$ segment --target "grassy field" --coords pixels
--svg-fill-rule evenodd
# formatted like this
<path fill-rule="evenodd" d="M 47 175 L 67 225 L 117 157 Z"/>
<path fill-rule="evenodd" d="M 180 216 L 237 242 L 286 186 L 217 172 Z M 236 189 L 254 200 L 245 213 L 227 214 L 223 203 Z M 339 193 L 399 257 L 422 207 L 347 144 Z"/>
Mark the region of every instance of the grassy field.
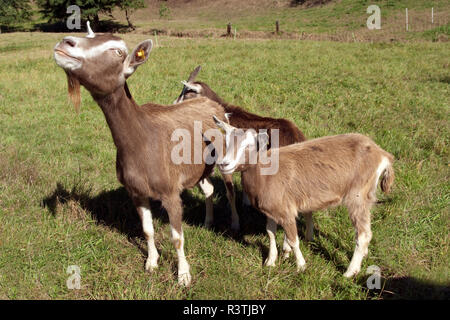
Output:
<path fill-rule="evenodd" d="M 358 132 L 368 135 L 383 148 L 396 156 L 396 179 L 393 192 L 387 196 L 379 194 L 380 203 L 373 209 L 373 238 L 360 275 L 351 281 L 342 277 L 354 249 L 354 232 L 346 210 L 340 208 L 315 213 L 315 240 L 310 243 L 304 242 L 304 221 L 299 218 L 300 246 L 307 264 L 305 273 L 295 273 L 295 260 L 278 261 L 275 268 L 262 267 L 262 263 L 267 254 L 269 242 L 265 232 L 265 218 L 257 212 L 240 210 L 242 234 L 234 237 L 228 232 L 230 217 L 223 185 L 218 175 L 213 179 L 216 187 L 215 206 L 216 222 L 213 231 L 201 227 L 205 211 L 203 194 L 196 188 L 183 193 L 185 246 L 193 277 L 193 285 L 187 289 L 177 286 L 176 269 L 176 254 L 170 239 L 170 229 L 166 213 L 154 202 L 156 245 L 161 256 L 159 269 L 153 273 L 145 273 L 146 246 L 137 214 L 125 191 L 115 179 L 115 149 L 103 113 L 83 88 L 81 112 L 78 116 L 68 102 L 65 73 L 52 60 L 52 48 L 64 34 L 17 33 L 0 35 L 0 299 L 348 299 L 449 298 L 449 205 L 450 195 L 449 172 L 449 142 L 450 64 L 448 43 L 406 43 L 383 44 L 272 40 L 182 39 L 159 37 L 150 59 L 129 80 L 130 89 L 138 103 L 153 102 L 169 105 L 180 92 L 180 83 L 198 63 L 204 67 L 198 79 L 204 80 L 227 100 L 263 115 L 290 118 L 310 138 L 341 133 Z M 371 265 L 380 266 L 383 290 L 367 290 L 365 269 Z M 68 290 L 66 270 L 72 264 L 81 268 L 81 290 Z M 124 35 L 130 49 L 147 36 L 141 34 Z M 282 245 L 282 230 L 278 230 L 277 243 Z"/>

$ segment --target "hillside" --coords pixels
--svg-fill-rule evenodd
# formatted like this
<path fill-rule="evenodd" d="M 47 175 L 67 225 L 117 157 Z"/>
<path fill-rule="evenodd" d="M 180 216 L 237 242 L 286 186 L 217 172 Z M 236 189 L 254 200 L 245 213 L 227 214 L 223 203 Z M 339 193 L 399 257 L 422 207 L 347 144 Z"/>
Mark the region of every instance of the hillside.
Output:
<path fill-rule="evenodd" d="M 396 40 L 421 38 L 426 39 L 443 40 L 448 39 L 449 29 L 450 3 L 446 1 L 391 0 L 375 1 L 361 0 L 357 1 L 351 0 L 304 0 L 251 0 L 247 1 L 229 0 L 170 0 L 166 1 L 148 0 L 146 9 L 140 9 L 132 14 L 132 18 L 138 27 L 137 32 L 156 32 L 170 35 L 212 37 L 223 35 L 229 22 L 236 28 L 238 37 L 272 37 L 275 30 L 275 21 L 279 20 L 281 33 L 276 36 L 282 37 L 353 41 L 364 40 Z M 369 15 L 365 12 L 370 4 L 377 4 L 381 10 L 382 29 L 369 31 L 366 26 L 366 21 Z M 409 32 L 405 32 L 405 8 L 409 9 Z M 125 23 L 125 15 L 118 11 L 113 14 L 120 21 Z M 431 7 L 434 7 L 434 24 L 431 23 Z M 324 5 L 316 4 L 326 2 Z"/>

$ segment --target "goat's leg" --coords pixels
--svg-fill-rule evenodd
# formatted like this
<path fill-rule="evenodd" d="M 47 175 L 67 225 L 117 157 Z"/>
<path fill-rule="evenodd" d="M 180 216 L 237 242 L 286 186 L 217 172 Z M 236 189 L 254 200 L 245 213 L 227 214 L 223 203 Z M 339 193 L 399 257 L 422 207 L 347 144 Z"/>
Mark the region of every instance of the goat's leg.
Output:
<path fill-rule="evenodd" d="M 269 253 L 267 258 L 265 261 L 265 265 L 268 266 L 275 266 L 275 263 L 277 259 L 278 251 L 277 253 L 276 242 L 276 235 L 277 225 L 275 221 L 268 217 L 267 216 L 267 221 L 266 228 L 269 238 L 270 244 L 269 249 Z"/>
<path fill-rule="evenodd" d="M 242 201 L 242 205 L 248 207 L 252 206 L 251 205 L 251 203 L 246 193 L 245 192 L 244 190 L 242 193 L 243 196 Z"/>
<path fill-rule="evenodd" d="M 303 214 L 305 218 L 306 226 L 306 240 L 309 241 L 313 241 L 314 233 L 314 228 L 312 216 L 312 212 L 308 212 Z"/>
<path fill-rule="evenodd" d="M 281 224 L 285 231 L 287 243 L 293 249 L 296 260 L 297 267 L 297 271 L 304 271 L 306 267 L 306 263 L 300 250 L 299 245 L 299 240 L 297 232 L 295 217 L 292 221 L 285 221 Z"/>
<path fill-rule="evenodd" d="M 154 228 L 153 226 L 152 215 L 149 204 L 149 200 L 146 198 L 135 198 L 134 203 L 137 209 L 137 211 L 141 219 L 144 235 L 147 241 L 148 249 L 148 256 L 146 261 L 145 268 L 147 271 L 151 271 L 157 268 L 158 264 L 157 264 L 159 256 L 158 252 L 155 245 L 154 238 Z"/>
<path fill-rule="evenodd" d="M 351 260 L 350 264 L 347 270 L 344 274 L 345 277 L 351 277 L 359 273 L 361 266 L 362 260 L 368 253 L 368 246 L 372 237 L 370 222 L 370 209 L 366 206 L 362 205 L 359 207 L 349 209 L 350 217 L 353 224 L 356 230 L 356 245 L 353 256 Z"/>
<path fill-rule="evenodd" d="M 213 201 L 212 199 L 213 195 L 214 187 L 209 178 L 205 178 L 200 181 L 198 185 L 199 185 L 205 195 L 205 202 L 206 212 L 205 219 L 204 223 L 205 227 L 209 228 L 212 227 L 213 221 Z"/>
<path fill-rule="evenodd" d="M 289 258 L 290 254 L 292 251 L 292 249 L 290 245 L 288 244 L 286 235 L 286 233 L 284 237 L 283 248 L 283 259 L 285 259 Z"/>
<path fill-rule="evenodd" d="M 163 207 L 167 210 L 171 227 L 172 241 L 175 247 L 177 253 L 178 259 L 178 284 L 185 286 L 189 286 L 191 282 L 191 277 L 189 269 L 189 265 L 186 259 L 184 251 L 184 237 L 182 227 L 182 202 L 179 194 L 175 194 L 168 197 L 164 197 L 162 200 Z"/>
<path fill-rule="evenodd" d="M 240 227 L 239 218 L 236 208 L 236 204 L 234 186 L 233 182 L 232 175 L 227 175 L 223 174 L 223 177 L 226 188 L 226 193 L 231 209 L 232 215 L 231 230 L 235 232 L 239 231 Z"/>

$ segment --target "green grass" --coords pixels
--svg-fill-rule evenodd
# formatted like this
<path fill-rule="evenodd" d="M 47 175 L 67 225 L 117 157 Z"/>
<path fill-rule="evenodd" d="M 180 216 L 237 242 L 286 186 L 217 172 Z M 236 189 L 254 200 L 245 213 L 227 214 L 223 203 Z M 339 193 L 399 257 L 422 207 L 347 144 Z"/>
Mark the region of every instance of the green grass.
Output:
<path fill-rule="evenodd" d="M 52 47 L 64 34 L 20 33 L 0 34 L 0 299 L 329 299 L 448 298 L 449 262 L 449 92 L 448 43 L 377 44 L 276 40 L 177 39 L 158 37 L 159 46 L 154 49 L 149 60 L 129 80 L 130 89 L 138 103 L 151 102 L 170 104 L 181 90 L 180 83 L 197 64 L 204 66 L 198 78 L 208 83 L 225 99 L 260 114 L 292 119 L 309 138 L 348 132 L 359 132 L 373 138 L 382 148 L 394 154 L 396 179 L 391 195 L 378 195 L 382 202 L 373 209 L 373 238 L 360 275 L 354 281 L 342 277 L 354 249 L 354 233 L 346 210 L 339 208 L 314 214 L 315 240 L 311 243 L 304 242 L 304 219 L 299 219 L 300 246 L 307 263 L 307 271 L 296 274 L 294 260 L 278 261 L 275 269 L 261 266 L 268 249 L 263 216 L 252 210 L 247 213 L 240 210 L 243 233 L 241 238 L 232 238 L 228 232 L 230 219 L 223 184 L 217 175 L 214 181 L 218 191 L 215 197 L 216 226 L 212 231 L 200 226 L 205 214 L 204 197 L 198 189 L 184 192 L 186 254 L 191 266 L 193 285 L 188 289 L 177 287 L 176 254 L 171 241 L 167 215 L 154 203 L 156 244 L 161 256 L 159 269 L 152 274 L 145 273 L 146 245 L 137 215 L 125 191 L 115 179 L 115 149 L 103 113 L 83 88 L 81 113 L 77 115 L 68 103 L 65 74 L 52 60 Z M 384 289 L 371 291 L 366 288 L 365 270 L 370 264 L 381 267 Z M 67 290 L 68 265 L 78 265 L 81 269 L 81 290 Z M 146 37 L 142 35 L 125 35 L 125 39 L 130 49 Z M 278 230 L 278 246 L 282 245 L 282 230 Z"/>

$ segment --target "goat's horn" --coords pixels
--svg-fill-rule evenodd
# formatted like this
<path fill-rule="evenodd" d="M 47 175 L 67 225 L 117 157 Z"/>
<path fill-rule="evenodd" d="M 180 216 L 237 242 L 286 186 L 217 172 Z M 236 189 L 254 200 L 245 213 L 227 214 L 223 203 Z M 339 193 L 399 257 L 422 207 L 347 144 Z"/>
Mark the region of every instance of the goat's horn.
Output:
<path fill-rule="evenodd" d="M 88 20 L 87 22 L 87 27 L 88 35 L 85 37 L 89 38 L 93 38 L 95 37 L 95 33 L 92 30 L 90 26 L 90 22 Z"/>
<path fill-rule="evenodd" d="M 201 69 L 201 66 L 200 65 L 196 67 L 190 75 L 187 81 L 188 82 L 192 82 L 195 78 Z"/>

